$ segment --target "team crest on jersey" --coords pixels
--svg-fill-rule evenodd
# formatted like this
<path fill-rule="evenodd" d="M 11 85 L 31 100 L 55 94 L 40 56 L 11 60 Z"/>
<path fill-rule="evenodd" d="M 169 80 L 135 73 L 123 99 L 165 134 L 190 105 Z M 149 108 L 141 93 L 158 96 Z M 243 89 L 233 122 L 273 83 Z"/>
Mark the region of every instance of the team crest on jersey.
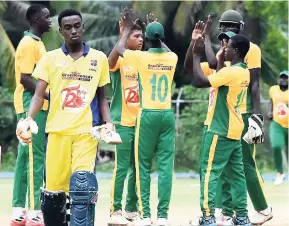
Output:
<path fill-rule="evenodd" d="M 94 71 L 96 71 L 97 64 L 97 60 L 92 60 L 90 61 L 89 70 Z"/>
<path fill-rule="evenodd" d="M 288 105 L 284 104 L 286 103 L 279 102 L 277 105 L 277 115 L 281 117 L 287 117 L 289 110 Z"/>
<path fill-rule="evenodd" d="M 87 91 L 79 84 L 70 84 L 63 89 L 62 89 L 61 93 L 62 109 L 65 110 L 69 110 L 73 111 L 80 110 L 86 107 L 88 103 L 89 99 L 89 95 Z"/>
<path fill-rule="evenodd" d="M 140 100 L 139 93 L 138 84 L 134 84 L 129 86 L 124 89 L 125 101 L 128 106 L 137 106 L 139 104 Z"/>

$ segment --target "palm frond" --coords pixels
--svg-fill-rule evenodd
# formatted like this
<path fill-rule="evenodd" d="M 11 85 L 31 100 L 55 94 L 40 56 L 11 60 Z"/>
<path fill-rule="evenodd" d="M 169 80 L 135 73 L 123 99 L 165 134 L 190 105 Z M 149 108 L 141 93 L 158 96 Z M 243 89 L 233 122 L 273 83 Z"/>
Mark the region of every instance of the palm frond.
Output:
<path fill-rule="evenodd" d="M 14 60 L 15 54 L 15 50 L 6 32 L 1 24 L 0 25 L 0 38 L 1 36 L 0 43 L 0 57 L 1 61 L 0 68 L 0 72 L 2 75 L 2 82 L 3 86 L 10 89 L 11 90 L 13 90 L 15 84 L 14 73 L 14 64 L 15 66 Z"/>

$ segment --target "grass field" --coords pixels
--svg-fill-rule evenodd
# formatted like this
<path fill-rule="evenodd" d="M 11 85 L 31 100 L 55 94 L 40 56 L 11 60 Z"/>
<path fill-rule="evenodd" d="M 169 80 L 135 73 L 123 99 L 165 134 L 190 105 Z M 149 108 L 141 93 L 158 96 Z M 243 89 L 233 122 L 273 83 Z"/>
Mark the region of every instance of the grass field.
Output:
<path fill-rule="evenodd" d="M 187 226 L 190 219 L 195 219 L 200 214 L 199 205 L 199 185 L 198 180 L 188 179 L 176 179 L 174 182 L 169 215 L 170 226 Z M 280 226 L 289 226 L 289 217 L 287 216 L 289 207 L 289 184 L 287 182 L 277 187 L 274 186 L 272 182 L 266 182 L 265 186 L 265 190 L 269 204 L 273 207 L 274 214 L 274 218 L 268 223 L 265 225 Z M 110 200 L 109 198 L 111 186 L 111 181 L 107 179 L 99 180 L 99 197 L 96 209 L 96 221 L 95 225 L 100 226 L 105 226 L 109 216 L 109 210 Z M 11 214 L 11 204 L 13 184 L 13 179 L 0 179 L 0 226 L 9 226 L 9 222 Z M 151 200 L 151 204 L 153 219 L 156 219 L 157 193 L 157 181 L 152 178 L 151 192 L 152 190 Z M 249 210 L 252 214 L 252 206 L 249 200 Z"/>

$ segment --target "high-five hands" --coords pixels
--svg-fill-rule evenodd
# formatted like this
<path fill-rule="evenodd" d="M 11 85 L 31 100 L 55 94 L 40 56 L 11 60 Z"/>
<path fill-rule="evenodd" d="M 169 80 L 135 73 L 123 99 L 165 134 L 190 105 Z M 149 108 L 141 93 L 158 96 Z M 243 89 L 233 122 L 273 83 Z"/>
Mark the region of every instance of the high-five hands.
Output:
<path fill-rule="evenodd" d="M 199 21 L 199 22 L 195 24 L 195 27 L 192 33 L 192 42 L 194 42 L 193 51 L 195 53 L 200 54 L 201 52 L 204 48 L 204 43 L 203 32 L 205 27 L 205 23 L 203 21 Z"/>

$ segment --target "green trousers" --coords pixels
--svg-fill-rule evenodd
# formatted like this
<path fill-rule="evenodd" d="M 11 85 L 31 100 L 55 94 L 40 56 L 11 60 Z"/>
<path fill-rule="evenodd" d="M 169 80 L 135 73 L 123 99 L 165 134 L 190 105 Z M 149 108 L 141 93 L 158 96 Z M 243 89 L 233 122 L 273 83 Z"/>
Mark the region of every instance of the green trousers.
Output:
<path fill-rule="evenodd" d="M 174 160 L 175 138 L 175 118 L 173 110 L 141 110 L 138 116 L 137 121 L 135 143 L 136 174 L 139 202 L 139 208 L 142 218 L 151 218 L 150 203 L 150 183 L 151 179 L 150 176 L 153 156 L 156 154 L 158 177 L 158 201 L 157 214 L 158 218 L 167 218 L 171 195 Z"/>
<path fill-rule="evenodd" d="M 200 163 L 201 167 L 201 185 L 200 190 L 201 196 L 200 201 L 200 205 L 204 216 L 214 215 L 215 211 L 215 199 L 217 183 L 219 178 L 224 170 L 231 173 L 227 175 L 229 178 L 230 184 L 233 190 L 237 194 L 233 201 L 235 208 L 237 216 L 247 216 L 247 207 L 246 184 L 242 159 L 242 148 L 240 140 L 234 140 L 223 137 L 210 132 L 206 132 L 205 139 L 202 152 L 203 157 Z"/>
<path fill-rule="evenodd" d="M 45 145 L 46 141 L 45 134 L 45 127 L 47 116 L 47 111 L 41 111 L 36 115 L 35 120 L 38 126 L 38 133 L 32 135 L 32 143 L 25 146 L 19 143 L 18 148 L 18 153 L 16 161 L 14 181 L 13 194 L 12 207 L 20 207 L 25 208 L 26 200 L 26 194 L 28 190 L 28 208 L 31 210 L 40 210 L 40 187 L 43 186 L 43 175 L 45 151 Z M 26 118 L 26 113 L 16 115 L 18 122 L 22 118 Z"/>
<path fill-rule="evenodd" d="M 129 171 L 128 179 L 128 183 L 125 210 L 129 212 L 134 212 L 138 211 L 138 206 L 137 204 L 138 200 L 136 190 L 135 162 L 134 153 L 134 145 L 135 131 L 135 127 L 128 127 L 124 126 L 116 125 L 116 130 L 120 135 L 123 143 L 115 146 L 115 165 L 113 179 L 112 183 L 111 200 L 111 208 L 110 212 L 112 213 L 122 209 L 122 199 L 124 186 L 124 182 Z"/>
<path fill-rule="evenodd" d="M 253 205 L 256 211 L 260 211 L 266 209 L 268 206 L 264 193 L 263 188 L 264 190 L 264 184 L 263 180 L 259 171 L 255 160 L 256 150 L 256 145 L 252 144 L 247 144 L 242 138 L 242 150 L 244 169 L 246 179 L 247 189 Z M 218 181 L 216 199 L 216 207 L 224 209 L 221 212 L 226 216 L 232 216 L 234 207 L 232 200 L 236 194 L 231 190 L 229 180 L 227 176 L 225 170 L 225 174 L 222 175 Z M 248 125 L 249 127 L 248 120 L 251 114 L 243 114 L 244 128 L 245 128 L 243 132 L 242 137 L 244 136 L 247 131 Z"/>
<path fill-rule="evenodd" d="M 285 128 L 276 122 L 272 120 L 271 124 L 270 125 L 270 132 L 269 132 L 271 147 L 272 148 L 275 165 L 277 172 L 282 174 L 284 172 L 283 169 L 283 163 L 282 152 L 284 148 L 287 159 L 286 159 L 288 163 L 288 128 Z"/>

